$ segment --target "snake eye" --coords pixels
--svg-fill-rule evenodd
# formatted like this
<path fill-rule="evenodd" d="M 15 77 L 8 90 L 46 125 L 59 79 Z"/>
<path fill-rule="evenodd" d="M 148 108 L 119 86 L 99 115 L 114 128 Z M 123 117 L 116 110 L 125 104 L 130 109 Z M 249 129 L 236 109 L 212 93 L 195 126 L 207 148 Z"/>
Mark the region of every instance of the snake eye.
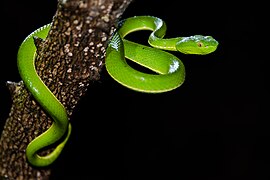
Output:
<path fill-rule="evenodd" d="M 203 43 L 201 42 L 199 42 L 197 43 L 198 47 L 202 47 L 203 45 Z"/>

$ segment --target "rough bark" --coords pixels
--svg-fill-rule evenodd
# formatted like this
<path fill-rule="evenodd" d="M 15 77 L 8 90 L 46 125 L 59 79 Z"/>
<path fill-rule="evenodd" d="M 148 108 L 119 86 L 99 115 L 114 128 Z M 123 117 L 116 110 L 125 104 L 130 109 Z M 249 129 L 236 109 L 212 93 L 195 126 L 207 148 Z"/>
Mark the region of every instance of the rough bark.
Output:
<path fill-rule="evenodd" d="M 92 81 L 99 79 L 100 73 L 104 64 L 105 50 L 110 37 L 115 29 L 118 20 L 132 0 L 59 0 L 57 10 L 52 20 L 52 25 L 48 35 L 45 40 L 36 39 L 37 52 L 36 61 L 36 68 L 38 73 L 44 82 L 66 108 L 69 116 L 70 117 L 75 106 L 87 90 L 87 88 Z M 12 99 L 12 105 L 9 116 L 3 130 L 0 141 L 0 179 L 49 179 L 51 172 L 50 168 L 37 168 L 33 167 L 27 163 L 25 153 L 26 147 L 31 140 L 49 128 L 52 122 L 39 105 L 35 101 L 22 82 L 8 82 L 7 85 L 10 90 Z"/>

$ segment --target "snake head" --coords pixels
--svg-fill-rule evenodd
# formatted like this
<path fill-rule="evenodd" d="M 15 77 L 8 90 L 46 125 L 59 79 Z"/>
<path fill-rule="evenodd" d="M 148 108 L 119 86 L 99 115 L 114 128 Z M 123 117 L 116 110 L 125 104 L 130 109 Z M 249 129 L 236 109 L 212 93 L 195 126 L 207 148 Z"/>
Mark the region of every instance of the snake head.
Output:
<path fill-rule="evenodd" d="M 180 52 L 186 54 L 198 54 L 205 55 L 211 53 L 216 50 L 216 49 L 218 45 L 218 41 L 216 41 L 213 37 L 209 36 L 195 35 L 194 36 L 186 37 L 182 38 L 181 40 L 176 43 L 176 49 Z"/>

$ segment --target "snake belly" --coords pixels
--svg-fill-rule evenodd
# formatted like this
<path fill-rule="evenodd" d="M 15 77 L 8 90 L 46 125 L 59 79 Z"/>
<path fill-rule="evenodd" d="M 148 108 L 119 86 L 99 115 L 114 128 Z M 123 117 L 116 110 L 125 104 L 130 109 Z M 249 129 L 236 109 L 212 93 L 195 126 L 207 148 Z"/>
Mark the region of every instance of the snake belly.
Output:
<path fill-rule="evenodd" d="M 34 62 L 35 58 L 36 49 L 33 38 L 36 36 L 44 39 L 47 35 L 50 28 L 50 23 L 38 29 L 25 38 L 19 48 L 17 56 L 17 64 L 20 75 L 25 85 L 32 95 L 41 106 L 50 116 L 53 120 L 53 123 L 49 129 L 37 137 L 29 143 L 26 149 L 26 155 L 28 162 L 34 166 L 42 167 L 50 165 L 57 159 L 65 145 L 70 135 L 71 131 L 71 126 L 68 120 L 67 112 L 64 107 L 54 95 L 43 82 L 38 75 L 36 71 Z M 58 141 L 64 137 L 64 138 L 55 148 L 50 154 L 43 156 L 38 155 L 38 152 L 50 145 L 54 144 Z"/>

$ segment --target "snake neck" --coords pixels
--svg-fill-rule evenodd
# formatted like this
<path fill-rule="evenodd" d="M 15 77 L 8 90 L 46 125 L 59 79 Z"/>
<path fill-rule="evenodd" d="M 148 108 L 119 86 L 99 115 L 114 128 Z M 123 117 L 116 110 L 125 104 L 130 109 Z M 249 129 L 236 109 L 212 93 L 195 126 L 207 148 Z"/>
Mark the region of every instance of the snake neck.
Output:
<path fill-rule="evenodd" d="M 155 35 L 154 31 L 150 36 L 148 40 L 148 42 L 152 47 L 164 50 L 173 51 L 177 51 L 176 47 L 176 43 L 182 40 L 183 39 L 182 37 L 170 38 L 165 39 L 155 36 Z"/>
<path fill-rule="evenodd" d="M 159 18 L 151 16 L 136 16 L 124 20 L 119 23 L 119 28 L 118 32 L 121 37 L 123 38 L 127 35 L 133 32 L 143 30 L 148 30 L 152 31 L 148 39 L 148 42 L 152 47 L 164 50 L 175 51 L 177 51 L 176 47 L 176 43 L 182 40 L 183 39 L 182 37 L 170 38 L 162 38 L 165 36 L 167 27 L 166 26 L 165 22 Z"/>

